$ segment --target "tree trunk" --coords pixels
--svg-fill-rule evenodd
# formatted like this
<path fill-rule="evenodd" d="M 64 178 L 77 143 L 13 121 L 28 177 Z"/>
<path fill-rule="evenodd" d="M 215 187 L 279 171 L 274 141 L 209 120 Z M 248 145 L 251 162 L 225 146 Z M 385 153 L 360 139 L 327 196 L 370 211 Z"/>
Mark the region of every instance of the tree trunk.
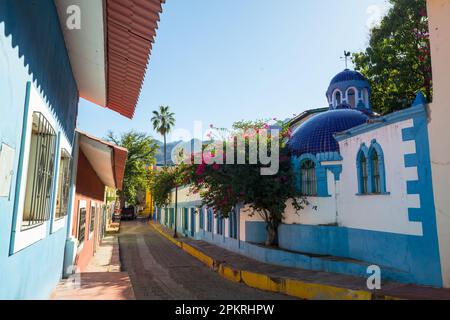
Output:
<path fill-rule="evenodd" d="M 267 236 L 265 244 L 267 246 L 274 246 L 277 239 L 278 225 L 278 221 L 270 220 L 272 221 L 267 222 L 266 228 L 267 232 Z"/>
<path fill-rule="evenodd" d="M 164 164 L 165 168 L 167 166 L 167 162 L 166 149 L 166 134 L 164 134 Z"/>

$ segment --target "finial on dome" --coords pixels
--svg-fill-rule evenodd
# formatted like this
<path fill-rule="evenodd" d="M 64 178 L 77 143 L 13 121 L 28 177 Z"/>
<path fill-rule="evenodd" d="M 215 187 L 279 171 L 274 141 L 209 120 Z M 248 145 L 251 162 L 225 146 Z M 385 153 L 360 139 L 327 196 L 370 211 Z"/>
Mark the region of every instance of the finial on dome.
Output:
<path fill-rule="evenodd" d="M 344 57 L 342 57 L 340 58 L 345 60 L 345 70 L 348 70 L 348 61 L 351 55 L 351 52 L 349 51 L 345 51 L 344 49 Z"/>

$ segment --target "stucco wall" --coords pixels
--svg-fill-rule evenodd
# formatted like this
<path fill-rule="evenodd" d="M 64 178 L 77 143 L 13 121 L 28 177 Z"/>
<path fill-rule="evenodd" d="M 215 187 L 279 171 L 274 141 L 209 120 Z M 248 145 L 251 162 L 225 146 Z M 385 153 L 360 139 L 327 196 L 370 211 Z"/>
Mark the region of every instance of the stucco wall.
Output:
<path fill-rule="evenodd" d="M 86 211 L 86 222 L 85 239 L 82 245 L 78 250 L 75 262 L 76 266 L 80 271 L 84 271 L 94 254 L 95 241 L 98 230 L 98 215 L 102 214 L 101 208 L 104 203 L 105 186 L 97 175 L 83 152 L 79 150 L 77 174 L 76 187 L 76 191 L 72 224 L 72 234 L 76 239 L 78 235 L 78 224 L 80 205 L 84 200 Z M 91 213 L 91 206 L 94 205 L 97 209 L 97 217 L 95 220 L 94 233 L 91 237 L 89 233 Z"/>
<path fill-rule="evenodd" d="M 19 190 L 16 190 L 17 173 L 22 171 L 19 162 L 26 90 L 27 82 L 32 82 L 39 90 L 48 107 L 58 122 L 57 130 L 72 140 L 77 112 L 78 94 L 67 55 L 62 34 L 53 1 L 49 0 L 27 1 L 4 0 L 0 2 L 0 91 L 1 103 L 0 144 L 4 143 L 15 150 L 12 183 L 9 197 L 0 197 L 0 299 L 26 299 L 47 298 L 61 277 L 66 234 L 64 228 L 52 233 L 49 226 L 45 238 L 13 254 L 10 254 L 11 234 L 15 199 Z"/>
<path fill-rule="evenodd" d="M 304 209 L 298 212 L 293 208 L 291 200 L 287 202 L 287 206 L 284 215 L 283 223 L 288 224 L 300 224 L 323 225 L 332 224 L 336 223 L 336 184 L 339 184 L 339 181 L 335 181 L 334 175 L 331 171 L 327 170 L 327 180 L 329 196 L 325 197 L 306 197 L 310 204 L 304 207 Z"/>
<path fill-rule="evenodd" d="M 430 106 L 430 116 L 431 120 L 429 125 L 430 145 L 433 179 L 434 196 L 438 229 L 438 234 L 442 267 L 443 280 L 446 287 L 450 287 L 450 199 L 449 195 L 450 177 L 450 148 L 448 148 L 448 142 L 450 138 L 450 129 L 448 123 L 450 116 L 450 39 L 450 0 L 427 0 L 428 11 L 433 75 L 433 102 Z"/>
<path fill-rule="evenodd" d="M 414 235 L 422 235 L 422 223 L 409 221 L 408 209 L 414 207 L 420 207 L 420 200 L 418 195 L 408 195 L 407 190 L 407 180 L 417 180 L 417 168 L 405 168 L 404 154 L 412 154 L 416 152 L 415 141 L 402 141 L 402 130 L 413 126 L 412 118 L 400 122 L 391 124 L 350 138 L 340 142 L 340 151 L 343 158 L 340 186 L 340 194 L 338 198 L 338 222 L 340 226 L 369 230 Z M 370 195 L 358 196 L 358 185 L 356 161 L 359 150 L 363 143 L 369 148 L 373 139 L 382 147 L 384 155 L 386 184 L 386 191 L 390 194 L 382 195 Z"/>

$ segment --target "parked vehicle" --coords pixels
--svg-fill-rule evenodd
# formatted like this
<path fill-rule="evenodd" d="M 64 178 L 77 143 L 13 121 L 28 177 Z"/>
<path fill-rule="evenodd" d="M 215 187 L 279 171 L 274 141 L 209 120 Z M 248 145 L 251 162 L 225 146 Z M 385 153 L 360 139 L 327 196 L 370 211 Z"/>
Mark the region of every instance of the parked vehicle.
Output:
<path fill-rule="evenodd" d="M 113 222 L 120 221 L 121 217 L 121 210 L 119 208 L 115 208 L 112 216 L 112 220 Z"/>
<path fill-rule="evenodd" d="M 134 206 L 131 206 L 127 208 L 122 208 L 121 215 L 121 220 L 135 220 L 137 216 L 136 211 Z"/>

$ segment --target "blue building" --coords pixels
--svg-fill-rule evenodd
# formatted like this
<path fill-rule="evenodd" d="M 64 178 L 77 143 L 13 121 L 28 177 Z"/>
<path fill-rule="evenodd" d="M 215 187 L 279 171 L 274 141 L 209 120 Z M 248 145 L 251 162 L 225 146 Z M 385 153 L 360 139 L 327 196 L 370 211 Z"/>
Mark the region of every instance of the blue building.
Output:
<path fill-rule="evenodd" d="M 54 0 L 2 0 L 0 4 L 0 171 L 0 299 L 47 299 L 62 276 L 71 271 L 63 269 L 66 244 L 70 234 L 74 189 L 75 154 L 76 147 L 75 132 L 79 98 L 82 97 L 129 117 L 133 115 L 140 88 L 137 82 L 142 82 L 150 50 L 148 41 L 134 43 L 143 48 L 137 55 L 132 46 L 124 49 L 135 32 L 134 28 L 139 28 L 146 39 L 153 39 L 156 24 L 161 8 L 162 1 L 147 1 L 132 9 L 147 17 L 153 24 L 142 27 L 141 22 L 129 19 L 130 26 L 123 26 L 121 31 L 107 26 L 124 15 L 123 9 L 115 10 L 113 15 L 103 6 L 117 6 L 117 0 L 79 2 L 79 6 L 73 6 L 71 1 Z M 132 68 L 108 51 L 114 51 L 119 46 L 122 50 L 121 54 L 134 64 Z M 106 31 L 120 33 L 120 37 L 107 41 Z M 125 90 L 132 93 L 123 98 Z"/>
<path fill-rule="evenodd" d="M 264 262 L 279 265 L 347 274 L 366 277 L 368 266 L 375 265 L 381 267 L 382 279 L 394 281 L 439 287 L 443 286 L 438 240 L 429 148 L 427 102 L 420 92 L 410 108 L 383 116 L 373 113 L 370 101 L 371 88 L 368 81 L 360 73 L 346 69 L 332 78 L 326 93 L 328 108 L 309 110 L 290 121 L 293 131 L 288 146 L 292 154 L 292 161 L 298 188 L 311 204 L 298 214 L 289 202 L 278 230 L 278 250 L 261 247 L 266 238 L 265 222 L 248 207 L 237 206 L 228 220 L 217 217 L 207 208 L 194 209 L 202 204 L 199 195 L 190 195 L 186 188 L 178 192 L 180 215 L 178 229 L 183 231 L 185 235 L 204 240 Z M 157 219 L 171 228 L 173 219 L 166 219 L 162 213 Z M 190 210 L 195 210 L 196 215 L 189 215 Z"/>

